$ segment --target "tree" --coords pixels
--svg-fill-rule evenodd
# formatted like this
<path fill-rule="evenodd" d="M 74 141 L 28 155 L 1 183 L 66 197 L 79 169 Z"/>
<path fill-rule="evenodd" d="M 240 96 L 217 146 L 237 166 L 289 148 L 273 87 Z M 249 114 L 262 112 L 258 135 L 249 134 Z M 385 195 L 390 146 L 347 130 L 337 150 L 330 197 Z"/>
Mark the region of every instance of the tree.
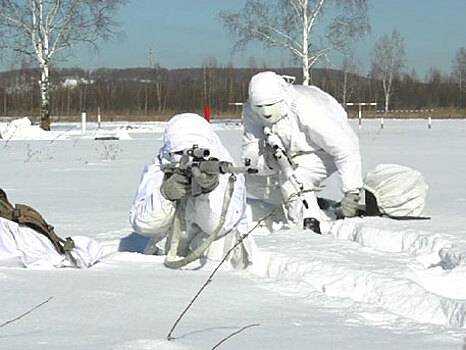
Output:
<path fill-rule="evenodd" d="M 310 69 L 320 58 L 325 57 L 331 50 L 343 50 L 347 47 L 351 40 L 364 34 L 369 30 L 367 14 L 367 0 L 276 0 L 272 1 L 258 0 L 247 0 L 244 7 L 237 13 L 221 12 L 220 17 L 227 29 L 236 36 L 237 40 L 233 48 L 243 49 L 250 41 L 259 41 L 267 47 L 285 48 L 296 60 L 301 62 L 303 74 L 303 84 L 308 86 L 310 79 Z M 328 25 L 322 32 L 323 36 L 318 34 L 318 26 Z"/>
<path fill-rule="evenodd" d="M 419 109 L 425 107 L 421 102 L 426 99 L 423 95 L 424 92 L 422 88 L 423 85 L 418 78 L 416 70 L 413 68 L 411 72 L 407 72 L 403 74 L 400 80 L 398 99 L 399 103 L 404 106 L 409 106 L 410 108 Z"/>
<path fill-rule="evenodd" d="M 213 97 L 216 87 L 217 73 L 219 70 L 217 61 L 215 57 L 208 57 L 202 64 L 203 85 L 203 89 L 202 96 L 204 104 L 212 105 L 214 97 Z"/>
<path fill-rule="evenodd" d="M 358 70 L 354 55 L 353 53 L 345 56 L 341 64 L 341 69 L 343 76 L 343 82 L 337 81 L 335 82 L 340 85 L 341 97 L 341 102 L 344 106 L 354 93 L 356 88 L 357 83 L 355 78 L 358 74 Z"/>
<path fill-rule="evenodd" d="M 466 49 L 461 47 L 457 52 L 453 62 L 453 79 L 457 82 L 459 89 L 459 106 L 462 108 L 464 104 L 463 95 L 463 91 L 465 83 L 466 75 Z"/>
<path fill-rule="evenodd" d="M 393 92 L 392 88 L 394 79 L 398 77 L 405 65 L 406 57 L 405 59 L 404 41 L 399 32 L 394 29 L 391 35 L 386 34 L 376 43 L 373 54 L 371 74 L 373 78 L 381 80 L 385 99 L 385 111 L 387 112 L 389 109 L 390 98 Z"/>
<path fill-rule="evenodd" d="M 163 94 L 164 86 L 164 75 L 165 77 L 164 71 L 160 65 L 155 59 L 155 54 L 151 48 L 149 51 L 149 61 L 151 72 L 151 81 L 153 81 L 155 89 L 155 93 L 157 101 L 157 110 L 159 113 L 163 111 L 164 107 Z"/>
<path fill-rule="evenodd" d="M 50 67 L 56 55 L 70 49 L 80 43 L 90 44 L 95 47 L 98 40 L 110 38 L 115 32 L 116 24 L 113 19 L 120 6 L 125 4 L 127 0 L 0 0 L 0 33 L 4 34 L 3 47 L 20 54 L 31 56 L 37 61 L 40 71 L 40 77 L 39 81 L 41 102 L 41 127 L 46 130 L 50 130 Z"/>

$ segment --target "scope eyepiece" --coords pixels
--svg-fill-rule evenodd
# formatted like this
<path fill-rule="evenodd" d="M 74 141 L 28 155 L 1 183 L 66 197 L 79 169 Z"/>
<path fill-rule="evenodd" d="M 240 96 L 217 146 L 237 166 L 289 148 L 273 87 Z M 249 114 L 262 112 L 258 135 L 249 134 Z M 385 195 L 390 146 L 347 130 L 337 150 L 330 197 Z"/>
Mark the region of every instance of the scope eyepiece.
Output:
<path fill-rule="evenodd" d="M 209 156 L 210 154 L 210 150 L 206 148 L 194 148 L 187 150 L 187 155 L 192 157 L 195 158 L 205 158 Z"/>

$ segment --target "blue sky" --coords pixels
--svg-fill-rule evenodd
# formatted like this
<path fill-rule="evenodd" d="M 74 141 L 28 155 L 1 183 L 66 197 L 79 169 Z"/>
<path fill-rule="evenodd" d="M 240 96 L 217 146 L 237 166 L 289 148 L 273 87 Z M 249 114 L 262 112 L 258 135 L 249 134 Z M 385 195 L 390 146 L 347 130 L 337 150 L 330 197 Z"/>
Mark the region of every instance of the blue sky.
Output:
<path fill-rule="evenodd" d="M 247 66 L 251 57 L 255 57 L 258 64 L 264 62 L 269 66 L 292 63 L 288 54 L 285 50 L 265 50 L 259 44 L 251 45 L 243 52 L 232 55 L 231 50 L 233 39 L 226 31 L 216 16 L 220 10 L 239 10 L 246 0 L 132 0 L 117 16 L 125 35 L 117 41 L 101 44 L 99 53 L 94 53 L 83 47 L 74 51 L 74 55 L 63 65 L 87 68 L 108 67 L 124 67 L 147 66 L 149 47 L 154 50 L 156 60 L 163 66 L 168 68 L 183 67 L 199 67 L 207 57 L 215 57 L 219 63 L 227 64 L 231 62 L 236 66 Z M 460 47 L 466 47 L 466 0 L 369 0 L 372 31 L 358 45 L 357 55 L 362 73 L 367 71 L 374 42 L 382 35 L 396 29 L 404 36 L 409 70 L 415 68 L 421 78 L 432 66 L 449 73 L 454 55 Z M 333 62 L 337 64 L 336 57 Z"/>

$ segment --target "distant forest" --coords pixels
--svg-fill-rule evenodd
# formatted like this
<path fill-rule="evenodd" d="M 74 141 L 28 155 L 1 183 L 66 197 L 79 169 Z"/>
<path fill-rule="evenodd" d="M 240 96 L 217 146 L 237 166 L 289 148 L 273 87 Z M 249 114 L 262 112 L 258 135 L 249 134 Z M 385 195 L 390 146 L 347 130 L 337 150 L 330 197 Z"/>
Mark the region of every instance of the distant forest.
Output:
<path fill-rule="evenodd" d="M 51 112 L 53 120 L 75 120 L 84 110 L 90 115 L 96 115 L 99 107 L 104 120 L 164 120 L 174 113 L 190 111 L 202 114 L 206 103 L 211 106 L 213 118 L 239 117 L 242 108 L 233 104 L 244 102 L 247 98 L 247 88 L 250 77 L 261 70 L 273 70 L 281 74 L 295 76 L 297 82 L 302 81 L 302 73 L 300 68 L 239 68 L 210 66 L 212 67 L 180 69 L 141 68 L 84 70 L 80 69 L 53 69 L 51 73 Z M 416 110 L 435 109 L 431 116 L 454 117 L 464 117 L 466 102 L 460 91 L 457 82 L 433 69 L 422 82 L 414 73 L 403 75 L 394 81 L 394 90 L 391 100 L 390 110 Z M 40 100 L 38 84 L 39 71 L 34 69 L 22 69 L 0 73 L 0 116 L 29 116 L 38 117 L 40 113 Z M 340 103 L 353 102 L 377 102 L 381 110 L 385 101 L 380 81 L 341 71 L 329 69 L 312 69 L 312 84 L 318 86 L 333 95 Z M 375 109 L 365 111 L 365 116 L 375 116 Z M 411 112 L 410 116 L 422 116 L 422 112 Z M 392 116 L 403 116 L 402 112 L 392 112 Z M 353 117 L 356 110 L 350 108 L 350 112 Z"/>

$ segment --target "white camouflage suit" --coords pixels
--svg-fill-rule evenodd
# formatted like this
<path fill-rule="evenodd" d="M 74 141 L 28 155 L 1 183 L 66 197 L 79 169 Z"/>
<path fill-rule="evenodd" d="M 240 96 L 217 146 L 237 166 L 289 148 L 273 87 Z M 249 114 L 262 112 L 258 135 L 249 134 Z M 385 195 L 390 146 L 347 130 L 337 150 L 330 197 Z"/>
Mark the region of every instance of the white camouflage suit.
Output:
<path fill-rule="evenodd" d="M 264 126 L 269 127 L 274 135 L 278 136 L 286 150 L 288 157 L 292 159 L 297 166 L 295 174 L 304 187 L 304 196 L 310 208 L 307 214 L 320 221 L 328 218 L 318 207 L 315 190 L 336 170 L 341 179 L 343 193 L 359 191 L 362 186 L 361 163 L 358 138 L 347 122 L 347 113 L 333 97 L 315 86 L 295 86 L 288 83 L 280 76 L 272 72 L 262 72 L 252 77 L 249 88 L 249 99 L 244 105 L 242 118 L 244 125 L 242 160 L 249 159 L 252 167 L 257 167 L 264 176 L 248 176 L 247 181 L 248 192 L 254 197 L 273 204 L 285 204 L 288 218 L 295 223 L 303 216 L 303 202 L 298 198 L 291 196 L 296 192 L 290 184 L 289 180 L 283 177 L 274 164 L 270 149 L 265 143 Z M 269 106 L 278 101 L 281 102 L 274 105 L 279 111 L 272 111 L 279 116 L 265 119 L 256 106 Z"/>
<path fill-rule="evenodd" d="M 176 202 L 168 200 L 162 195 L 160 190 L 164 177 L 161 165 L 173 159 L 173 152 L 189 149 L 196 145 L 200 148 L 208 148 L 211 156 L 223 161 L 234 161 L 208 122 L 197 114 L 185 113 L 174 116 L 168 123 L 163 135 L 163 145 L 153 164 L 145 167 L 130 213 L 130 222 L 135 232 L 150 238 L 152 244 L 160 242 L 168 236 L 174 222 Z M 181 245 L 185 245 L 191 251 L 210 235 L 214 234 L 219 223 L 226 191 L 228 190 L 229 174 L 220 174 L 219 179 L 219 185 L 211 192 L 201 194 L 195 197 L 190 196 L 186 199 L 185 224 Z M 236 175 L 233 193 L 227 210 L 223 227 L 218 235 L 219 239 L 213 242 L 205 255 L 210 259 L 221 260 L 226 252 L 235 244 L 240 234 L 245 234 L 249 227 L 249 216 L 246 205 L 246 192 L 244 175 Z M 248 238 L 230 256 L 229 260 L 234 267 L 243 268 L 251 261 L 252 238 Z"/>
<path fill-rule="evenodd" d="M 36 269 L 44 269 L 64 267 L 71 267 L 88 268 L 95 264 L 103 255 L 103 247 L 96 241 L 90 238 L 82 236 L 76 236 L 72 237 L 76 247 L 71 252 L 78 266 L 74 266 L 64 255 L 58 253 L 49 239 L 44 235 L 37 232 L 28 226 L 22 225 L 4 218 L 0 218 L 0 266 L 15 267 L 24 267 Z"/>

